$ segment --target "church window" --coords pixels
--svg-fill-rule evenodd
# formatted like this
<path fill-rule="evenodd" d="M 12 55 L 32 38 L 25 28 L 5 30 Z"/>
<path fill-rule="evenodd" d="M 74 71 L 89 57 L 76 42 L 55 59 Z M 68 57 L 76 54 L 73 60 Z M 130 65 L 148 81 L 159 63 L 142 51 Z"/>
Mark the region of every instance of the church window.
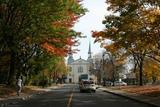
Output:
<path fill-rule="evenodd" d="M 83 72 L 83 67 L 81 66 L 78 67 L 78 72 L 81 73 Z"/>
<path fill-rule="evenodd" d="M 69 71 L 72 72 L 72 67 L 69 67 Z"/>

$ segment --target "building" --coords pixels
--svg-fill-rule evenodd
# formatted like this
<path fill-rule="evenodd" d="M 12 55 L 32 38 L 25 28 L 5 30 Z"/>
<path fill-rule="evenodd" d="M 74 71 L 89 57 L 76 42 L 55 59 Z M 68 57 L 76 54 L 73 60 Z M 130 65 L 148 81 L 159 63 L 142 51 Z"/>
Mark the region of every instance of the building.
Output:
<path fill-rule="evenodd" d="M 91 79 L 96 80 L 95 77 L 91 72 L 92 67 L 91 69 L 93 62 L 91 52 L 91 46 L 89 42 L 88 58 L 87 60 L 83 59 L 80 57 L 79 59 L 75 60 L 74 60 L 71 51 L 69 54 L 68 61 L 67 59 L 67 64 L 69 68 L 69 71 L 66 82 L 71 83 L 77 83 L 81 80 L 79 79 L 85 79 L 89 80 Z"/>

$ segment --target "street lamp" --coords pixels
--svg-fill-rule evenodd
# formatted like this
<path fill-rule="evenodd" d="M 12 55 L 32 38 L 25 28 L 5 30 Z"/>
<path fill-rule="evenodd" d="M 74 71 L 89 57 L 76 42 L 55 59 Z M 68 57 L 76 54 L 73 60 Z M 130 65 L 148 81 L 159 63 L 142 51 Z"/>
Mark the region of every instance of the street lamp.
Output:
<path fill-rule="evenodd" d="M 104 52 L 103 51 L 102 58 L 102 68 L 103 74 L 102 72 L 103 76 L 103 86 L 106 86 L 106 82 L 105 73 L 104 67 L 105 63 L 104 61 L 104 57 L 106 53 Z"/>

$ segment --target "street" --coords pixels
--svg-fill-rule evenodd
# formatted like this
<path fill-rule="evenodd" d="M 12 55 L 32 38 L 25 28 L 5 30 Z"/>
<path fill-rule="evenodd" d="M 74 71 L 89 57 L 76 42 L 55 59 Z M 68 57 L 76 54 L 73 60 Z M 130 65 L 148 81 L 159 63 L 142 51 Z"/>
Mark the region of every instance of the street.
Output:
<path fill-rule="evenodd" d="M 27 100 L 23 100 L 12 103 L 7 105 L 7 107 L 119 107 L 150 107 L 150 106 L 140 103 L 127 99 L 104 92 L 100 89 L 97 89 L 96 93 L 80 93 L 77 85 L 65 85 L 61 88 L 57 89 L 50 89 L 52 90 L 48 92 L 43 94 L 34 96 L 31 98 Z"/>

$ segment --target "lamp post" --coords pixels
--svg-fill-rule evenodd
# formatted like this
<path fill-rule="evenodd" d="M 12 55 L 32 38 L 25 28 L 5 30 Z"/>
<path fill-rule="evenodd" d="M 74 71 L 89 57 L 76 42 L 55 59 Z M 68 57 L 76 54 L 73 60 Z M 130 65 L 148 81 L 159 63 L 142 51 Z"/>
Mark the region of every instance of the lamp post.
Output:
<path fill-rule="evenodd" d="M 106 76 L 105 78 L 106 74 L 104 68 L 105 64 L 104 57 L 106 53 L 104 52 L 103 51 L 102 58 L 102 68 L 103 74 L 102 72 L 103 76 L 103 86 L 106 86 Z"/>

